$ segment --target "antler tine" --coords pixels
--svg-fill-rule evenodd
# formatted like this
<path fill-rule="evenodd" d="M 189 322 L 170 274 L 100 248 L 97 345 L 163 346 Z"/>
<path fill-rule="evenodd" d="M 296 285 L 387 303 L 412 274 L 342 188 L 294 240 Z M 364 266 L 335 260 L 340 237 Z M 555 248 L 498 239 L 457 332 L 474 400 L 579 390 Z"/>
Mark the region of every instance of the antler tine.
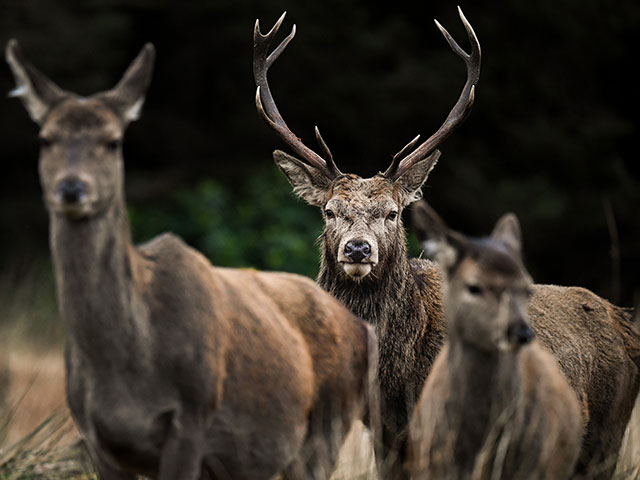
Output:
<path fill-rule="evenodd" d="M 343 175 L 342 173 L 338 168 L 334 161 L 333 156 L 328 146 L 322 137 L 319 130 L 316 125 L 315 130 L 316 138 L 324 152 L 327 166 L 327 168 L 337 176 Z"/>
<path fill-rule="evenodd" d="M 336 167 L 330 154 L 328 161 L 306 146 L 287 126 L 276 105 L 269 87 L 267 76 L 267 71 L 292 40 L 296 32 L 295 24 L 290 34 L 268 55 L 271 44 L 284 20 L 286 13 L 285 11 L 267 34 L 261 34 L 259 20 L 256 20 L 254 31 L 254 44 L 253 67 L 254 79 L 257 87 L 256 92 L 256 106 L 259 114 L 284 142 L 290 146 L 298 155 L 310 165 L 318 169 L 330 178 L 335 178 L 339 172 Z M 321 142 L 322 148 L 328 153 L 327 145 Z"/>
<path fill-rule="evenodd" d="M 388 177 L 392 176 L 394 172 L 396 172 L 400 162 L 407 154 L 408 152 L 412 150 L 420 138 L 420 134 L 415 137 L 397 153 L 393 157 L 391 165 L 388 168 L 383 175 Z"/>
<path fill-rule="evenodd" d="M 431 154 L 440 144 L 450 136 L 453 132 L 468 116 L 475 98 L 475 89 L 479 80 L 481 60 L 481 51 L 478 39 L 472 27 L 464 15 L 460 7 L 458 7 L 459 15 L 467 33 L 472 49 L 470 54 L 464 51 L 451 36 L 447 30 L 436 20 L 434 20 L 453 51 L 465 61 L 467 73 L 467 79 L 460 96 L 458 100 L 441 126 L 435 133 L 400 161 L 395 158 L 391 165 L 384 175 L 393 179 L 398 177 L 414 164 Z M 407 151 L 412 147 L 405 147 L 401 152 Z"/>

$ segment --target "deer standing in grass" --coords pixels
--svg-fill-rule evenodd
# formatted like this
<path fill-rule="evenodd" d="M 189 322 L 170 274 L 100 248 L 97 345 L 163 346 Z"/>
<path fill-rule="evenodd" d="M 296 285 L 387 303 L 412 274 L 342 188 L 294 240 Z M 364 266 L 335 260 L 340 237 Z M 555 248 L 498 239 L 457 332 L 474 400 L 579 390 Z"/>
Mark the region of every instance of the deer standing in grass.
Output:
<path fill-rule="evenodd" d="M 421 197 L 421 189 L 440 154 L 436 148 L 466 119 L 473 103 L 480 70 L 480 46 L 473 30 L 460 11 L 472 48 L 470 55 L 465 52 L 438 23 L 451 48 L 466 62 L 467 78 L 460 97 L 440 128 L 427 140 L 418 146 L 418 136 L 393 157 L 392 163 L 384 173 L 367 178 L 341 172 L 316 128 L 316 136 L 322 151 L 322 156 L 309 148 L 289 129 L 277 108 L 267 80 L 267 71 L 293 38 L 295 29 L 269 54 L 270 46 L 282 22 L 282 17 L 266 35 L 261 34 L 258 22 L 254 32 L 254 76 L 257 87 L 256 102 L 259 115 L 300 158 L 276 150 L 273 159 L 288 179 L 297 195 L 322 210 L 325 226 L 320 238 L 321 262 L 318 283 L 359 316 L 375 326 L 379 342 L 379 378 L 381 393 L 384 447 L 400 461 L 390 461 L 390 476 L 402 476 L 401 465 L 405 452 L 407 422 L 436 356 L 446 337 L 446 327 L 442 312 L 441 277 L 439 267 L 432 261 L 408 257 L 406 235 L 401 218 L 404 208 Z M 541 286 L 534 288 L 530 314 L 541 343 L 553 352 L 578 397 L 588 426 L 577 468 L 579 472 L 600 478 L 610 477 L 640 383 L 638 360 L 640 356 L 640 338 L 632 331 L 628 313 L 585 290 Z"/>
<path fill-rule="evenodd" d="M 286 478 L 328 478 L 343 438 L 362 408 L 368 388 L 368 372 L 375 363 L 375 337 L 369 327 L 310 280 L 290 274 L 214 268 L 204 257 L 172 234 L 164 234 L 137 248 L 132 244 L 126 211 L 123 183 L 122 137 L 127 124 L 138 117 L 151 76 L 155 48 L 147 44 L 114 89 L 84 98 L 62 90 L 26 61 L 15 39 L 10 41 L 5 52 L 18 86 L 11 94 L 20 97 L 32 119 L 40 125 L 40 178 L 50 219 L 50 239 L 60 311 L 69 331 L 66 348 L 67 399 L 75 421 L 88 446 L 100 477 L 105 480 L 133 479 L 140 474 L 163 480 L 219 478 L 268 479 L 284 471 Z"/>
<path fill-rule="evenodd" d="M 421 227 L 430 232 L 429 253 L 437 259 L 443 273 L 444 311 L 448 329 L 448 339 L 436 359 L 414 411 L 409 430 L 407 467 L 413 479 L 454 480 L 459 479 L 560 480 L 569 478 L 578 457 L 583 431 L 583 419 L 577 397 L 566 381 L 553 356 L 536 342 L 527 314 L 532 282 L 522 262 L 520 229 L 516 218 L 512 213 L 500 218 L 489 238 L 473 240 L 448 228 L 432 210 L 424 208 Z"/>

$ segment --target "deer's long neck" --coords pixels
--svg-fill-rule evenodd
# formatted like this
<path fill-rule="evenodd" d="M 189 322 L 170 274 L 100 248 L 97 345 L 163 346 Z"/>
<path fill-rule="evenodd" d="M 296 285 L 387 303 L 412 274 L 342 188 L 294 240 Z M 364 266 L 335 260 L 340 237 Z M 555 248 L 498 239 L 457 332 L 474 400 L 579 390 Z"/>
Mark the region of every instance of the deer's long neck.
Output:
<path fill-rule="evenodd" d="M 486 352 L 465 344 L 459 339 L 450 334 L 446 360 L 446 368 L 451 380 L 450 389 L 452 393 L 451 402 L 456 413 L 449 412 L 461 422 L 460 431 L 464 431 L 469 440 L 461 443 L 460 448 L 464 448 L 465 442 L 470 447 L 483 441 L 491 428 L 496 428 L 499 423 L 509 421 L 517 402 L 520 379 L 517 352 Z"/>
<path fill-rule="evenodd" d="M 135 332 L 133 305 L 132 248 L 124 200 L 113 202 L 106 211 L 90 219 L 76 221 L 52 214 L 50 240 L 53 256 L 59 304 L 62 315 L 68 325 L 71 340 L 88 355 L 104 358 L 117 358 L 119 352 L 124 352 L 133 347 Z"/>

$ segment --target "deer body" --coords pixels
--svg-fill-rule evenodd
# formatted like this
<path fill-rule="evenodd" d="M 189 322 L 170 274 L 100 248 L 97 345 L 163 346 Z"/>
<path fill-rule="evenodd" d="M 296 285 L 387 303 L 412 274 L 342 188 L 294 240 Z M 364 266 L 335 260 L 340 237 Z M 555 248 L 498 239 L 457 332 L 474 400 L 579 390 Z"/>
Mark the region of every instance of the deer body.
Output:
<path fill-rule="evenodd" d="M 150 78 L 154 47 L 146 46 L 114 89 L 85 98 L 61 90 L 24 59 L 16 41 L 9 42 L 6 56 L 19 85 L 15 92 L 41 127 L 40 177 L 50 218 L 50 238 L 60 311 L 68 327 L 66 357 L 68 405 L 103 480 L 133 479 L 140 474 L 163 480 L 223 478 L 268 479 L 283 471 L 287 478 L 329 478 L 338 450 L 354 419 L 362 413 L 369 388 L 369 370 L 375 366 L 376 349 L 373 331 L 312 281 L 296 275 L 212 267 L 202 255 L 169 233 L 138 247 L 132 245 L 126 212 L 121 141 L 127 123 L 137 118 Z"/>
<path fill-rule="evenodd" d="M 528 297 L 531 293 L 531 281 L 521 261 L 519 228 L 515 216 L 508 215 L 499 221 L 490 239 L 475 241 L 447 229 L 437 217 L 433 219 L 431 244 L 444 272 L 445 310 L 449 331 L 447 342 L 437 358 L 416 406 L 409 428 L 409 461 L 407 466 L 412 478 L 421 479 L 529 479 L 568 478 L 578 457 L 582 435 L 583 419 L 579 402 L 553 357 L 535 341 L 527 314 Z"/>

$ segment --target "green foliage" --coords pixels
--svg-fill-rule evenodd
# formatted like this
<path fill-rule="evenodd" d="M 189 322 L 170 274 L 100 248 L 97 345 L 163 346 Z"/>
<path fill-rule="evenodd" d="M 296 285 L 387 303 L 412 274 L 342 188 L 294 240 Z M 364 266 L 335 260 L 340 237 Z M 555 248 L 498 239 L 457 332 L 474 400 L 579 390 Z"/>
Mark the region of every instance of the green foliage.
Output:
<path fill-rule="evenodd" d="M 314 243 L 322 228 L 321 218 L 314 209 L 293 198 L 291 188 L 282 175 L 274 168 L 268 168 L 249 177 L 237 189 L 230 188 L 212 179 L 201 180 L 194 188 L 179 188 L 163 206 L 147 203 L 130 206 L 129 210 L 135 242 L 145 241 L 164 231 L 170 231 L 179 235 L 188 243 L 206 255 L 215 265 L 289 271 L 315 277 L 318 269 L 318 250 Z"/>
<path fill-rule="evenodd" d="M 16 347 L 25 344 L 30 344 L 41 350 L 50 348 L 61 344 L 63 339 L 63 327 L 60 321 L 55 298 L 55 289 L 51 262 L 47 259 L 37 257 L 27 260 L 15 260 L 0 273 L 0 302 L 3 306 L 3 314 L 0 320 L 0 350 L 8 346 Z"/>

